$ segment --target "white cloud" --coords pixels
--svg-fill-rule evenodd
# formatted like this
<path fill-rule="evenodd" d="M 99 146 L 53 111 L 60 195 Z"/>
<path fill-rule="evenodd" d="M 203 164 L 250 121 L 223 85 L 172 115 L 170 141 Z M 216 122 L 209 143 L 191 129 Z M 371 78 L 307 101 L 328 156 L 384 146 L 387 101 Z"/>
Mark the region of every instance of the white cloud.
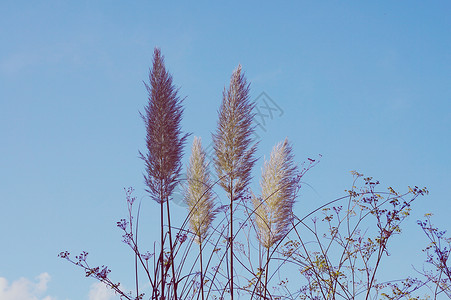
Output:
<path fill-rule="evenodd" d="M 43 273 L 35 278 L 35 282 L 25 278 L 21 278 L 9 284 L 7 279 L 3 277 L 0 277 L 0 299 L 3 300 L 54 300 L 54 298 L 44 294 L 47 289 L 47 284 L 50 280 L 50 275 L 47 273 Z"/>
<path fill-rule="evenodd" d="M 89 294 L 89 300 L 110 300 L 115 298 L 115 294 L 113 290 L 112 290 L 104 284 L 100 282 L 99 282 L 92 284 L 91 287 Z"/>
<path fill-rule="evenodd" d="M 35 285 L 36 292 L 41 293 L 45 292 L 47 289 L 47 284 L 50 280 L 50 275 L 47 273 L 42 273 L 36 278 L 40 281 Z"/>

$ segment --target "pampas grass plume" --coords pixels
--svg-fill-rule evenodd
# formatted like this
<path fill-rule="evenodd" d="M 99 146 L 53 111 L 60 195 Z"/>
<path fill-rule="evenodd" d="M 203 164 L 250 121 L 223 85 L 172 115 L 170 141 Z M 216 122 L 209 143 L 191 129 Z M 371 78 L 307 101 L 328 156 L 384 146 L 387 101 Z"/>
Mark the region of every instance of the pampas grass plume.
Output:
<path fill-rule="evenodd" d="M 185 202 L 187 203 L 189 211 L 189 220 L 191 229 L 195 235 L 195 240 L 199 245 L 206 238 L 209 228 L 215 216 L 216 212 L 214 208 L 214 200 L 208 170 L 208 164 L 206 160 L 206 152 L 202 149 L 201 138 L 194 137 L 192 148 L 192 153 L 189 162 L 187 177 L 188 185 L 185 191 Z"/>
<path fill-rule="evenodd" d="M 296 184 L 295 179 L 298 173 L 298 169 L 293 160 L 292 148 L 287 139 L 285 141 L 276 145 L 273 149 L 269 161 L 265 161 L 262 171 L 262 177 L 260 182 L 261 190 L 261 198 L 253 197 L 253 202 L 256 216 L 255 220 L 257 227 L 257 237 L 262 246 L 268 249 L 286 235 L 293 218 L 292 209 L 295 199 Z"/>

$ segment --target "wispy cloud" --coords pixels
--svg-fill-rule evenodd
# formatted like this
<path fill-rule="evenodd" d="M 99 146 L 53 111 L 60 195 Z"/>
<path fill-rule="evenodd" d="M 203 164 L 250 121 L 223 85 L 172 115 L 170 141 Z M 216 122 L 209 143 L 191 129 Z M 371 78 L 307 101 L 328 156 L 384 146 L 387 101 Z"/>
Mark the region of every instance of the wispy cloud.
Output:
<path fill-rule="evenodd" d="M 21 278 L 9 284 L 8 280 L 4 277 L 0 277 L 0 299 L 3 300 L 52 300 L 56 299 L 48 295 L 44 295 L 47 290 L 47 285 L 50 280 L 50 275 L 47 273 L 43 273 L 36 277 L 34 281 L 25 278 Z"/>
<path fill-rule="evenodd" d="M 100 282 L 99 282 L 92 284 L 91 287 L 89 294 L 89 300 L 109 300 L 117 298 L 114 292 L 104 284 Z"/>

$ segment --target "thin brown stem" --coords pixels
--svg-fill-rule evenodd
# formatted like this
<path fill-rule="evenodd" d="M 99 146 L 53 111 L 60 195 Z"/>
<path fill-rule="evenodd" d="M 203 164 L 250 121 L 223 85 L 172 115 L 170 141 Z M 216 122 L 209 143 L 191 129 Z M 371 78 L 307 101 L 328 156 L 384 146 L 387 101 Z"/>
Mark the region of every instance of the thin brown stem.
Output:
<path fill-rule="evenodd" d="M 160 207 L 160 221 L 161 241 L 161 251 L 160 256 L 161 276 L 161 289 L 160 300 L 164 300 L 165 275 L 164 266 L 164 204 L 161 198 Z M 160 194 L 161 196 L 161 191 Z"/>
<path fill-rule="evenodd" d="M 265 276 L 264 293 L 264 299 L 266 299 L 267 292 L 268 288 L 268 276 L 269 268 L 270 254 L 270 250 L 271 249 L 267 248 L 266 266 L 265 271 Z"/>
<path fill-rule="evenodd" d="M 203 268 L 202 251 L 202 244 L 200 241 L 199 246 L 199 251 L 200 269 L 200 283 L 201 295 L 201 299 L 204 300 L 204 285 Z"/>
<path fill-rule="evenodd" d="M 167 198 L 166 197 L 166 201 L 168 224 L 169 228 L 168 231 L 169 235 L 170 251 L 170 261 L 172 272 L 172 280 L 174 292 L 174 299 L 177 300 L 177 282 L 175 274 L 174 259 L 174 252 L 173 247 L 172 236 L 171 232 L 172 232 L 170 213 L 169 203 L 169 199 Z"/>
<path fill-rule="evenodd" d="M 230 188 L 231 186 L 230 193 L 230 218 L 229 222 L 230 232 L 229 242 L 230 252 L 230 286 L 231 300 L 235 299 L 234 298 L 233 289 L 233 279 L 234 275 L 233 260 L 233 237 L 234 239 L 233 230 L 233 188 L 232 184 L 233 180 L 231 178 L 230 183 Z"/>

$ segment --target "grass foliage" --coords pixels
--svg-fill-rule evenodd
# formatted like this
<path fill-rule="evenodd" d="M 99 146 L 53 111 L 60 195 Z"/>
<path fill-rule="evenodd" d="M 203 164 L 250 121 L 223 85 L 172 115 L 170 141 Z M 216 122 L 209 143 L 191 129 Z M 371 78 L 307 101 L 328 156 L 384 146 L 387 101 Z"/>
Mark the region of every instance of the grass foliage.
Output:
<path fill-rule="evenodd" d="M 426 266 L 433 266 L 419 271 L 423 278 L 378 278 L 381 262 L 387 257 L 391 240 L 402 232 L 403 221 L 409 216 L 415 199 L 428 193 L 426 188 L 410 188 L 402 194 L 389 187 L 387 191 L 380 190 L 379 182 L 353 171 L 354 180 L 346 194 L 309 212 L 297 212 L 293 209 L 305 175 L 320 159 L 309 159 L 301 165 L 295 161 L 291 144 L 287 139 L 276 145 L 263 165 L 259 191 L 249 190 L 258 145 L 252 141 L 255 104 L 249 98 L 250 87 L 240 65 L 233 72 L 228 88 L 224 89 L 223 98 L 220 104 L 217 128 L 213 134 L 214 154 L 211 162 L 214 175 L 200 138 L 195 136 L 191 149 L 186 179 L 180 179 L 183 151 L 188 135 L 183 133 L 180 126 L 183 113 L 182 101 L 164 64 L 164 59 L 159 49 L 155 49 L 149 82 L 145 83 L 149 97 L 142 117 L 146 128 L 146 151 L 140 154 L 145 166 L 146 191 L 159 208 L 160 228 L 160 240 L 155 242 L 154 249 L 141 249 L 138 239 L 139 208 L 136 203 L 132 188 L 126 189 L 128 216 L 116 223 L 123 232 L 123 242 L 129 246 L 135 257 L 135 291 L 127 291 L 117 282 L 112 280 L 108 266 L 94 267 L 88 264 L 86 251 L 72 258 L 69 252 L 61 252 L 59 256 L 84 269 L 86 276 L 95 278 L 113 289 L 121 299 L 298 299 L 423 299 L 450 296 L 451 271 L 447 263 L 450 251 L 449 242 L 444 232 L 432 226 L 430 216 L 418 223 L 432 243 L 425 249 L 427 255 Z M 187 211 L 185 220 L 171 221 L 171 201 L 174 188 L 179 184 L 183 186 Z M 141 284 L 144 277 L 148 284 Z"/>

